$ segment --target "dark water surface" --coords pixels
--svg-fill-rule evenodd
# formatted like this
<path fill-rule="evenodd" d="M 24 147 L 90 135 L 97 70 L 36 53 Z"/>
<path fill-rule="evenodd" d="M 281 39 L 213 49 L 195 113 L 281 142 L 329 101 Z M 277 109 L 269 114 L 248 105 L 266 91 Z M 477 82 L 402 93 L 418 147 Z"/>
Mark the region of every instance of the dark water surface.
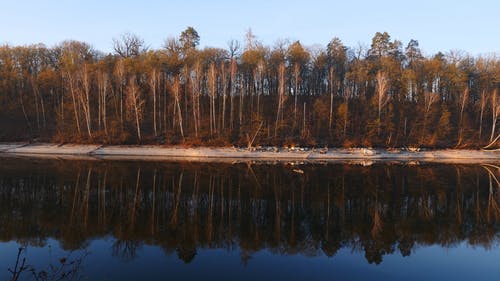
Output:
<path fill-rule="evenodd" d="M 389 164 L 376 164 L 366 167 L 354 164 L 246 164 L 166 162 L 80 161 L 0 158 L 0 281 L 11 280 L 16 262 L 26 262 L 18 280 L 34 280 L 33 274 L 44 276 L 67 274 L 80 280 L 500 280 L 500 171 L 495 165 Z"/>

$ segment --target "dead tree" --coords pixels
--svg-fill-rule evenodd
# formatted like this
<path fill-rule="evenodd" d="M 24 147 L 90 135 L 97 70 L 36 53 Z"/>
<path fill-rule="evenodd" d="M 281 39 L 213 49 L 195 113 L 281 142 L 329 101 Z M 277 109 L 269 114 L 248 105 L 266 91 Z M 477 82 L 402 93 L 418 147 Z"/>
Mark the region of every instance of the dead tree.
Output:
<path fill-rule="evenodd" d="M 333 111 L 334 93 L 334 87 L 333 83 L 334 77 L 334 69 L 335 68 L 331 67 L 329 69 L 329 74 L 328 79 L 329 83 L 328 83 L 330 95 L 330 102 L 329 121 L 329 130 L 333 129 L 332 128 L 333 116 Z"/>
<path fill-rule="evenodd" d="M 230 118 L 229 125 L 230 123 L 230 128 L 232 131 L 234 124 L 234 96 L 236 95 L 237 87 L 237 81 L 236 81 L 238 69 L 236 60 L 234 58 L 231 60 L 230 71 L 230 83 L 231 87 L 230 98 Z"/>
<path fill-rule="evenodd" d="M 381 129 L 381 115 L 382 111 L 386 105 L 387 105 L 390 100 L 390 97 L 387 92 L 389 84 L 388 78 L 386 74 L 384 73 L 385 72 L 379 71 L 376 76 L 377 84 L 376 92 L 378 112 L 378 120 L 377 124 L 378 128 L 377 132 L 380 137 Z"/>
<path fill-rule="evenodd" d="M 277 137 L 279 126 L 279 122 L 282 117 L 282 112 L 284 104 L 286 100 L 285 91 L 286 78 L 285 76 L 286 68 L 284 63 L 279 64 L 278 75 L 278 105 L 276 118 L 275 127 L 275 138 Z"/>
<path fill-rule="evenodd" d="M 216 89 L 216 71 L 215 64 L 211 63 L 208 70 L 207 80 L 208 80 L 209 95 L 210 101 L 209 103 L 210 107 L 209 106 L 210 113 L 209 117 L 210 127 L 210 135 L 213 135 L 214 131 L 216 131 L 215 105 Z"/>
<path fill-rule="evenodd" d="M 159 71 L 155 68 L 153 67 L 150 71 L 150 73 L 148 81 L 150 89 L 151 94 L 153 98 L 153 122 L 154 136 L 157 136 L 157 107 L 157 89 L 159 78 Z"/>
<path fill-rule="evenodd" d="M 186 72 L 191 73 L 186 75 L 189 79 L 191 86 L 192 109 L 193 117 L 193 121 L 195 133 L 195 137 L 198 137 L 198 133 L 200 125 L 200 106 L 199 99 L 201 88 L 201 64 L 198 60 L 195 64 L 192 70 L 188 72 L 186 67 Z"/>
<path fill-rule="evenodd" d="M 498 91 L 496 90 L 492 93 L 491 97 L 492 117 L 492 126 L 490 138 L 490 142 L 492 142 L 495 135 L 497 121 L 500 116 L 500 99 L 498 96 Z"/>
<path fill-rule="evenodd" d="M 175 102 L 175 104 L 174 115 L 177 110 L 179 128 L 182 138 L 184 138 L 183 124 L 182 113 L 180 105 L 180 84 L 179 77 L 176 77 L 173 86 L 173 91 Z"/>
<path fill-rule="evenodd" d="M 140 121 L 142 118 L 144 102 L 143 98 L 141 96 L 140 89 L 137 83 L 135 75 L 130 77 L 127 89 L 127 97 L 126 102 L 127 108 L 130 114 L 132 114 L 135 121 L 135 124 L 138 140 L 141 141 L 141 130 Z"/>
<path fill-rule="evenodd" d="M 44 101 L 43 95 L 40 94 L 38 83 L 36 81 L 37 78 L 33 75 L 30 75 L 29 78 L 32 88 L 34 96 L 34 100 L 36 115 L 38 131 L 41 127 L 44 128 L 46 127 L 46 119 Z M 41 121 L 43 122 L 40 122 L 40 111 L 41 110 L 42 119 Z"/>
<path fill-rule="evenodd" d="M 463 116 L 465 108 L 469 95 L 469 89 L 470 88 L 466 87 L 463 92 L 460 101 L 460 111 L 458 123 L 459 124 L 458 139 L 457 146 L 461 144 L 463 139 L 463 126 L 464 128 L 463 121 Z"/>
<path fill-rule="evenodd" d="M 97 73 L 98 93 L 99 97 L 98 102 L 98 124 L 100 128 L 103 127 L 106 135 L 108 135 L 107 124 L 107 100 L 108 96 L 107 92 L 109 80 L 109 76 L 106 72 L 100 71 Z"/>
<path fill-rule="evenodd" d="M 85 120 L 87 128 L 88 135 L 91 140 L 92 138 L 91 120 L 90 103 L 90 86 L 91 88 L 90 75 L 89 70 L 87 64 L 83 64 L 80 74 L 81 83 L 82 87 L 82 91 L 78 91 L 79 95 L 78 95 Z"/>
<path fill-rule="evenodd" d="M 220 131 L 224 130 L 225 126 L 226 105 L 227 90 L 228 82 L 225 63 L 223 63 L 225 62 L 221 63 L 221 71 L 222 101 L 222 107 L 220 115 L 221 120 L 220 125 Z"/>
<path fill-rule="evenodd" d="M 119 59 L 115 65 L 114 74 L 116 78 L 118 86 L 118 94 L 115 94 L 115 97 L 118 99 L 116 109 L 118 119 L 119 117 L 120 123 L 120 128 L 122 132 L 124 128 L 124 112 L 123 108 L 124 102 L 123 104 L 124 98 L 124 87 L 126 84 L 126 77 L 125 68 L 124 64 L 123 59 Z"/>
<path fill-rule="evenodd" d="M 489 143 L 488 145 L 483 148 L 487 149 L 485 148 L 491 148 L 500 138 L 500 134 L 496 137 L 495 138 L 496 125 L 497 121 L 500 116 L 500 97 L 498 97 L 498 91 L 499 90 L 495 89 L 491 96 L 491 101 L 492 121 L 492 125 Z"/>
<path fill-rule="evenodd" d="M 294 127 L 293 125 L 294 129 L 297 123 L 297 107 L 299 87 L 300 73 L 300 66 L 297 62 L 296 64 L 295 62 L 293 70 L 294 84 Z"/>
<path fill-rule="evenodd" d="M 79 136 L 81 132 L 79 121 L 79 113 L 77 104 L 76 91 L 77 93 L 76 77 L 73 72 L 67 71 L 64 74 L 68 84 L 69 91 L 71 95 L 74 114 L 77 129 Z"/>

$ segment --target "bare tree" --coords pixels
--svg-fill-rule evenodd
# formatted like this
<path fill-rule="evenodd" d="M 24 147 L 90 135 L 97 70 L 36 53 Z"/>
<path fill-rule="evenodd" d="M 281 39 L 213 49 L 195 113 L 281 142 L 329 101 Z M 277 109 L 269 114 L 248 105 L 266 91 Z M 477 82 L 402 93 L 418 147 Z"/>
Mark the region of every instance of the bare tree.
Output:
<path fill-rule="evenodd" d="M 146 52 L 148 48 L 144 45 L 144 40 L 138 36 L 134 34 L 128 33 L 124 33 L 118 39 L 116 38 L 113 39 L 113 48 L 117 54 L 124 58 L 134 57 Z"/>
<path fill-rule="evenodd" d="M 488 99 L 486 90 L 483 90 L 481 93 L 479 103 L 480 109 L 479 132 L 478 137 L 480 143 L 481 141 L 482 136 L 483 118 L 484 113 L 487 103 L 487 99 Z"/>
<path fill-rule="evenodd" d="M 177 112 L 178 116 L 179 127 L 181 135 L 184 139 L 183 123 L 182 114 L 180 104 L 180 84 L 179 77 L 176 77 L 174 81 L 173 87 L 173 91 L 175 102 L 175 106 L 176 110 L 174 110 L 174 113 Z"/>
<path fill-rule="evenodd" d="M 77 90 L 76 79 L 77 79 L 75 73 L 71 71 L 67 70 L 68 71 L 63 72 L 63 74 L 66 79 L 69 90 L 72 100 L 74 115 L 75 120 L 78 134 L 80 134 L 81 133 L 79 121 L 79 114 L 78 110 L 76 94 Z"/>
<path fill-rule="evenodd" d="M 34 96 L 34 100 L 36 115 L 38 131 L 41 127 L 45 128 L 46 126 L 46 120 L 45 111 L 44 100 L 43 95 L 41 95 L 39 90 L 39 86 L 37 82 L 37 77 L 34 75 L 30 75 L 29 80 L 30 80 Z M 42 118 L 42 122 L 40 126 L 40 115 L 39 111 L 41 110 Z"/>
<path fill-rule="evenodd" d="M 135 120 L 135 124 L 138 140 L 141 141 L 141 129 L 140 120 L 142 119 L 144 102 L 143 98 L 141 96 L 140 89 L 137 83 L 135 75 L 133 75 L 129 78 L 129 82 L 127 88 L 127 97 L 126 102 L 127 108 L 130 114 L 133 114 Z"/>
<path fill-rule="evenodd" d="M 24 103 L 24 87 L 19 87 L 22 88 L 18 90 L 19 94 L 19 98 L 21 107 L 22 109 L 23 115 L 28 126 L 30 131 L 32 131 L 32 126 L 27 114 L 27 112 Z"/>
<path fill-rule="evenodd" d="M 123 59 L 118 59 L 115 65 L 114 71 L 114 75 L 116 78 L 118 86 L 118 93 L 114 95 L 116 99 L 118 99 L 117 105 L 115 106 L 117 114 L 118 119 L 119 117 L 120 123 L 120 128 L 122 132 L 124 128 L 124 119 L 123 115 L 124 111 L 123 109 L 124 99 L 124 88 L 126 84 L 126 74 Z"/>
<path fill-rule="evenodd" d="M 329 121 L 329 127 L 330 131 L 332 129 L 333 115 L 333 111 L 334 91 L 334 68 L 332 67 L 329 68 L 328 80 L 328 84 L 330 96 L 330 102 Z"/>
<path fill-rule="evenodd" d="M 212 62 L 209 67 L 207 76 L 209 90 L 210 104 L 210 116 L 209 120 L 210 124 L 210 134 L 212 135 L 216 129 L 215 107 L 216 87 L 216 71 L 215 64 Z"/>
<path fill-rule="evenodd" d="M 220 130 L 224 130 L 225 128 L 226 105 L 226 101 L 227 93 L 228 82 L 225 63 L 223 62 L 220 67 L 221 67 L 221 71 L 222 101 L 222 106 L 220 115 L 221 119 Z"/>
<path fill-rule="evenodd" d="M 97 73 L 98 95 L 99 93 L 98 106 L 99 104 L 98 109 L 99 114 L 98 115 L 98 119 L 99 127 L 101 127 L 101 121 L 106 135 L 108 135 L 107 124 L 107 102 L 108 94 L 107 90 L 109 86 L 109 74 L 101 70 L 100 69 Z"/>
<path fill-rule="evenodd" d="M 263 82 L 265 73 L 265 65 L 263 61 L 261 59 L 258 64 L 254 71 L 254 79 L 256 84 L 257 94 L 256 92 L 257 98 L 257 112 L 260 116 L 261 111 L 260 108 L 260 100 L 262 95 L 263 95 L 264 84 Z"/>
<path fill-rule="evenodd" d="M 232 59 L 236 57 L 237 56 L 240 49 L 241 48 L 240 43 L 239 41 L 232 39 L 227 43 L 228 45 L 229 53 L 230 57 L 228 58 Z"/>
<path fill-rule="evenodd" d="M 186 66 L 185 70 L 188 74 L 188 75 L 191 86 L 192 109 L 193 117 L 193 121 L 195 132 L 195 136 L 198 137 L 198 133 L 200 125 L 200 102 L 199 98 L 200 98 L 201 87 L 202 77 L 201 62 L 197 61 L 191 70 L 188 70 Z"/>
<path fill-rule="evenodd" d="M 420 143 L 423 143 L 425 137 L 427 126 L 428 117 L 429 117 L 432 107 L 439 98 L 438 94 L 429 92 L 425 92 L 424 95 L 424 117 Z"/>
<path fill-rule="evenodd" d="M 234 96 L 236 95 L 237 85 L 237 81 L 236 81 L 238 69 L 236 61 L 237 60 L 233 58 L 231 61 L 230 68 L 230 83 L 231 87 L 230 98 L 230 127 L 231 131 L 233 129 L 234 109 Z"/>
<path fill-rule="evenodd" d="M 498 91 L 496 88 L 491 95 L 491 103 L 492 121 L 492 125 L 489 143 L 485 148 L 489 148 L 493 146 L 498 140 L 500 138 L 500 134 L 496 137 L 495 138 L 496 126 L 497 121 L 500 116 L 500 98 L 498 95 Z"/>
<path fill-rule="evenodd" d="M 307 104 L 305 101 L 303 104 L 303 118 L 302 133 L 302 137 L 304 137 L 305 138 L 307 134 L 307 126 L 306 119 L 307 121 L 306 114 L 306 108 Z"/>
<path fill-rule="evenodd" d="M 469 89 L 470 88 L 466 87 L 463 92 L 460 101 L 460 109 L 459 120 L 458 125 L 459 123 L 458 139 L 457 146 L 461 144 L 463 139 L 463 126 L 464 128 L 463 121 L 463 116 L 464 112 L 467 102 L 469 95 Z"/>
<path fill-rule="evenodd" d="M 82 88 L 82 91 L 78 91 L 79 95 L 78 95 L 83 112 L 87 128 L 88 136 L 92 139 L 91 127 L 90 96 L 90 86 L 91 88 L 90 81 L 90 72 L 89 68 L 87 64 L 83 64 L 83 65 L 80 71 L 80 76 Z"/>
<path fill-rule="evenodd" d="M 346 135 L 348 122 L 349 112 L 349 101 L 351 97 L 352 93 L 352 91 L 350 87 L 346 87 L 344 92 L 343 95 L 345 107 L 344 114 L 343 134 L 344 138 Z"/>
<path fill-rule="evenodd" d="M 297 121 L 297 105 L 299 89 L 300 71 L 300 64 L 296 63 L 295 62 L 293 70 L 294 88 L 294 128 Z"/>
<path fill-rule="evenodd" d="M 387 92 L 389 85 L 387 74 L 381 71 L 378 71 L 376 77 L 377 82 L 376 93 L 377 100 L 378 114 L 378 120 L 377 124 L 378 128 L 378 135 L 380 135 L 381 131 L 381 115 L 382 111 L 386 105 L 387 105 L 390 100 L 390 97 Z"/>
<path fill-rule="evenodd" d="M 244 99 L 247 91 L 247 85 L 245 79 L 243 78 L 241 82 L 241 86 L 239 94 L 239 98 L 238 117 L 239 122 L 238 125 L 240 129 L 241 129 L 243 122 L 243 115 Z"/>
<path fill-rule="evenodd" d="M 283 107 L 286 100 L 285 91 L 286 78 L 285 76 L 286 68 L 284 63 L 279 64 L 278 73 L 278 104 L 276 120 L 275 125 L 275 138 L 277 137 L 279 125 L 280 117 L 281 119 Z"/>
<path fill-rule="evenodd" d="M 156 67 L 152 67 L 150 70 L 148 82 L 150 88 L 150 92 L 153 98 L 153 123 L 154 135 L 156 136 L 158 135 L 157 131 L 157 90 L 160 72 L 158 71 Z"/>

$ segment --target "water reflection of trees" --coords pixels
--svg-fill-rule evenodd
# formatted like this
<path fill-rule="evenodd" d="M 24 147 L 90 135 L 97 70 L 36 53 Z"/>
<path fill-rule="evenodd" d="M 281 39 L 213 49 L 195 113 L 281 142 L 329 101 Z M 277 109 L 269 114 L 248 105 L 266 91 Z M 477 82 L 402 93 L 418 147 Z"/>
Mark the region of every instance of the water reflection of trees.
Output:
<path fill-rule="evenodd" d="M 198 248 L 231 248 L 238 246 L 242 252 L 242 259 L 261 249 L 268 249 L 276 254 L 333 255 L 341 248 L 345 247 L 364 252 L 368 262 L 380 263 L 384 255 L 399 251 L 405 257 L 420 245 L 441 245 L 449 248 L 464 241 L 470 244 L 489 248 L 499 239 L 500 201 L 498 176 L 500 172 L 497 166 L 429 165 L 416 166 L 392 165 L 375 165 L 367 168 L 355 165 L 303 165 L 304 174 L 294 172 L 294 167 L 288 165 L 242 164 L 136 163 L 45 161 L 15 160 L 0 167 L 0 239 L 22 241 L 26 244 L 43 245 L 46 237 L 56 237 L 65 249 L 85 248 L 90 239 L 110 235 L 117 238 L 111 252 L 126 259 L 133 259 L 137 248 L 145 244 L 158 245 L 168 253 L 174 253 L 187 262 L 194 258 Z"/>

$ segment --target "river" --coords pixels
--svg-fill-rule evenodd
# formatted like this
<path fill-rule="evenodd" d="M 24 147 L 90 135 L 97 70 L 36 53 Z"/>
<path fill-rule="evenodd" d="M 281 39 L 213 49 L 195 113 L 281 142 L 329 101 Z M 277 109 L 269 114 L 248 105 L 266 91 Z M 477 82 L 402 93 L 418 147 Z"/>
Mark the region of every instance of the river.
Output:
<path fill-rule="evenodd" d="M 374 163 L 368 166 L 344 163 L 254 162 L 229 163 L 113 161 L 97 160 L 91 161 L 3 157 L 0 166 L 0 280 L 10 280 L 19 272 L 19 280 L 35 280 L 35 276 L 65 276 L 64 280 L 249 280 L 497 280 L 500 275 L 500 170 L 495 164 L 457 165 L 422 163 Z"/>

